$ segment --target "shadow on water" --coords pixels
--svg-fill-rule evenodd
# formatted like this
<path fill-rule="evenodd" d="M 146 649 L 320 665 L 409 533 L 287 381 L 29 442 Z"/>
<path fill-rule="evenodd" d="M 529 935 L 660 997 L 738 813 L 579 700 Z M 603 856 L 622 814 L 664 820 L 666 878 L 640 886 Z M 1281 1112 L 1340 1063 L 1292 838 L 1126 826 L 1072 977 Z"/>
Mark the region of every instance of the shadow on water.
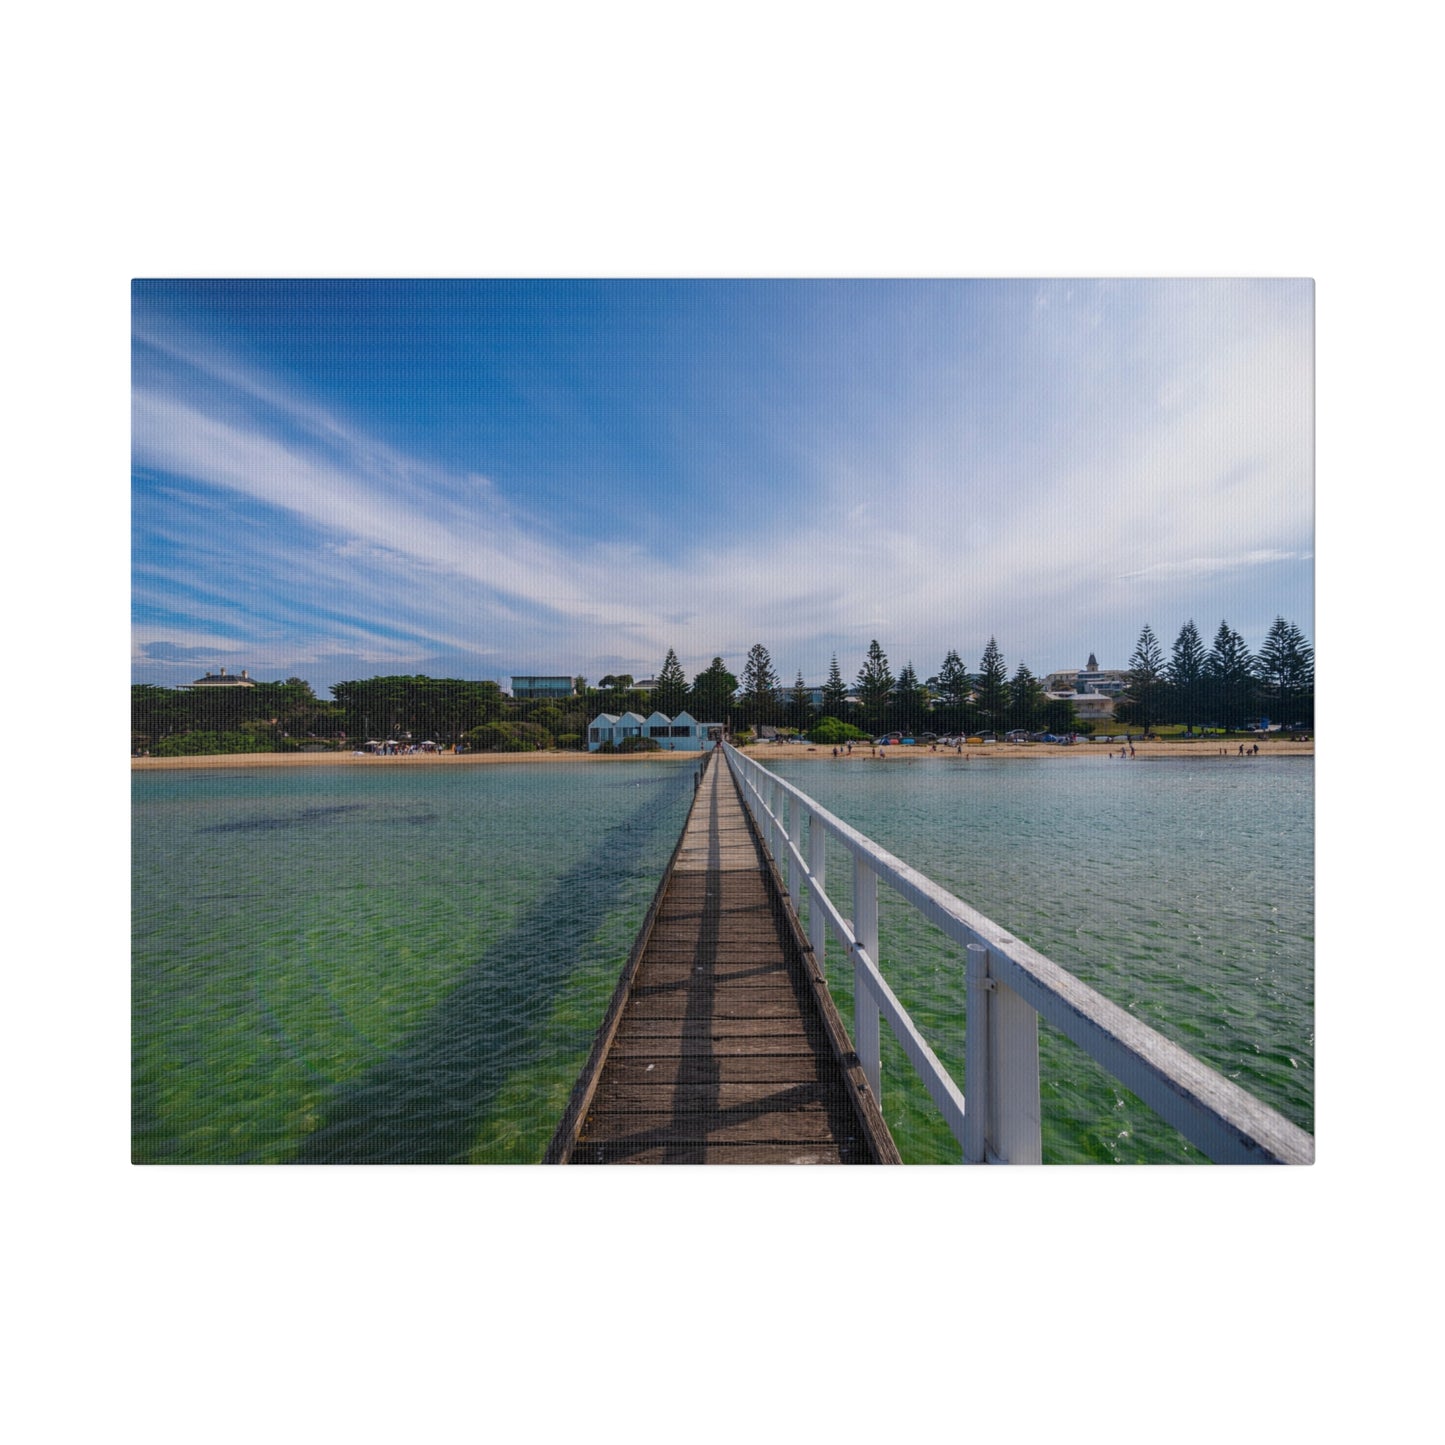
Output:
<path fill-rule="evenodd" d="M 411 1038 L 354 1082 L 337 1088 L 326 1107 L 326 1120 L 305 1139 L 290 1162 L 308 1164 L 410 1164 L 463 1162 L 489 1107 L 510 1076 L 556 1047 L 541 1031 L 566 980 L 588 960 L 597 926 L 656 845 L 660 814 L 667 816 L 680 794 L 692 792 L 693 768 L 679 769 L 635 811 L 596 838 L 588 857 L 558 880 L 471 969 Z M 493 1021 L 499 1017 L 509 1020 L 506 1032 L 498 1037 Z M 598 857 L 609 860 L 606 870 L 596 867 Z"/>
<path fill-rule="evenodd" d="M 202 834 L 235 832 L 240 831 L 263 831 L 302 827 L 329 822 L 339 815 L 362 811 L 365 806 L 361 803 L 308 808 L 294 813 L 225 822 L 200 828 L 195 831 Z"/>

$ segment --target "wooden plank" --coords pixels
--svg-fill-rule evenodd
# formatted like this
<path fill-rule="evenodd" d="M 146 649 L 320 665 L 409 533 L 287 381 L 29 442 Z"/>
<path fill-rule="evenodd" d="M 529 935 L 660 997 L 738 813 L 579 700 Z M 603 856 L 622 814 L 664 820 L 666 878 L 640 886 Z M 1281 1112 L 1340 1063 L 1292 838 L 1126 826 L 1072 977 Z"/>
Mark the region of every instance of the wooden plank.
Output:
<path fill-rule="evenodd" d="M 630 1014 L 614 1035 L 618 1045 L 634 1042 L 688 1039 L 701 1043 L 711 1040 L 730 1047 L 750 1040 L 765 1043 L 771 1039 L 790 1039 L 814 1048 L 827 1049 L 827 1034 L 818 1021 L 797 1016 L 754 1019 L 725 1017 L 702 1020 L 689 1020 L 685 1017 L 633 1018 Z"/>
<path fill-rule="evenodd" d="M 653 1081 L 663 1085 L 704 1082 L 727 1084 L 750 1082 L 780 1084 L 822 1081 L 827 1077 L 822 1061 L 813 1052 L 729 1056 L 703 1055 L 644 1056 L 620 1055 L 614 1052 L 608 1063 L 606 1071 L 610 1080 L 626 1084 L 636 1081 Z"/>
<path fill-rule="evenodd" d="M 685 993 L 653 993 L 640 997 L 634 992 L 629 1010 L 629 1018 L 639 1021 L 658 1019 L 696 1019 L 710 1025 L 729 1020 L 795 1019 L 799 1012 L 799 1002 L 792 990 L 751 989 L 714 992 L 701 1008 Z"/>
<path fill-rule="evenodd" d="M 768 1144 L 656 1145 L 610 1141 L 590 1144 L 578 1150 L 572 1162 L 577 1164 L 704 1165 L 819 1165 L 852 1163 L 861 1164 L 871 1163 L 856 1146 L 840 1146 L 836 1144 Z"/>
<path fill-rule="evenodd" d="M 819 1105 L 826 1110 L 847 1105 L 847 1094 L 841 1082 L 832 1088 L 816 1078 L 803 1080 L 706 1081 L 611 1082 L 606 1099 L 609 1113 L 655 1113 L 663 1110 L 675 1118 L 685 1114 L 742 1114 L 757 1112 L 797 1111 L 805 1106 Z"/>
<path fill-rule="evenodd" d="M 697 985 L 710 984 L 716 987 L 736 987 L 753 983 L 764 985 L 776 980 L 791 980 L 792 973 L 785 963 L 778 961 L 759 962 L 752 958 L 726 960 L 660 959 L 649 952 L 634 984 L 634 990 L 673 988 L 690 983 Z"/>
<path fill-rule="evenodd" d="M 617 1057 L 653 1062 L 669 1059 L 687 1059 L 701 1062 L 709 1060 L 719 1061 L 744 1057 L 815 1058 L 819 1055 L 819 1040 L 797 1033 L 762 1036 L 744 1034 L 728 1037 L 685 1035 L 619 1038 L 615 1042 Z"/>
<path fill-rule="evenodd" d="M 783 1112 L 741 1109 L 730 1113 L 686 1115 L 681 1120 L 667 1113 L 655 1114 L 592 1111 L 589 1115 L 578 1145 L 610 1140 L 652 1144 L 683 1143 L 767 1142 L 774 1143 L 801 1141 L 827 1143 L 834 1142 L 833 1114 L 819 1103 Z"/>

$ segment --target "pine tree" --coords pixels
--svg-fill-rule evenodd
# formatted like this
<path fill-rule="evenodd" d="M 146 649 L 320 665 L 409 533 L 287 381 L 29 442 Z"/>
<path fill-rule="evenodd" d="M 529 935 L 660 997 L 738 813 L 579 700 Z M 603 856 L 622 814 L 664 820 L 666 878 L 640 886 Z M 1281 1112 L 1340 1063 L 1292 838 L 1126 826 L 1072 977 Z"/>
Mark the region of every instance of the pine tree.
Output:
<path fill-rule="evenodd" d="M 1127 685 L 1127 702 L 1115 711 L 1121 720 L 1140 723 L 1146 733 L 1161 720 L 1165 704 L 1165 664 L 1162 648 L 1149 625 L 1145 623 L 1130 659 Z"/>
<path fill-rule="evenodd" d="M 898 726 L 908 731 L 916 733 L 925 719 L 928 691 L 919 680 L 913 663 L 910 659 L 900 672 L 894 693 L 895 719 Z"/>
<path fill-rule="evenodd" d="M 670 718 L 675 716 L 685 708 L 688 691 L 687 681 L 674 649 L 669 648 L 663 665 L 658 674 L 652 696 L 655 708 Z"/>
<path fill-rule="evenodd" d="M 776 723 L 779 710 L 779 679 L 774 669 L 767 649 L 761 644 L 754 644 L 747 657 L 742 676 L 742 695 L 739 700 L 745 717 L 750 721 L 760 723 Z"/>
<path fill-rule="evenodd" d="M 1170 690 L 1167 716 L 1169 721 L 1183 722 L 1191 729 L 1202 720 L 1204 668 L 1206 653 L 1195 624 L 1191 618 L 1181 629 L 1173 645 L 1170 660 L 1165 671 Z"/>
<path fill-rule="evenodd" d="M 1009 684 L 1008 720 L 1014 728 L 1033 732 L 1037 724 L 1044 702 L 1044 694 L 1042 686 L 1025 664 L 1020 663 L 1013 678 Z"/>
<path fill-rule="evenodd" d="M 939 688 L 944 700 L 951 704 L 961 704 L 967 700 L 972 686 L 972 681 L 963 664 L 957 651 L 950 648 L 938 675 Z"/>
<path fill-rule="evenodd" d="M 1299 705 L 1307 695 L 1310 700 L 1309 711 L 1312 717 L 1313 670 L 1313 652 L 1297 625 L 1277 616 L 1256 659 L 1257 675 L 1270 707 L 1278 713 L 1278 721 L 1285 724 L 1302 721 L 1296 714 L 1305 711 Z"/>
<path fill-rule="evenodd" d="M 1287 633 L 1288 661 L 1288 688 L 1296 717 L 1290 720 L 1312 729 L 1313 720 L 1315 676 L 1313 648 L 1297 625 L 1290 622 Z"/>
<path fill-rule="evenodd" d="M 728 724 L 734 709 L 734 695 L 738 685 L 736 677 L 728 671 L 721 657 L 714 657 L 708 668 L 695 677 L 689 695 L 689 709 L 696 721 Z"/>
<path fill-rule="evenodd" d="M 998 730 L 1005 723 L 1008 704 L 1007 675 L 1004 659 L 995 639 L 991 637 L 984 651 L 976 684 L 977 703 L 987 726 Z"/>
<path fill-rule="evenodd" d="M 822 690 L 822 704 L 824 713 L 843 722 L 847 708 L 847 688 L 842 678 L 836 652 L 832 656 L 828 678 Z"/>
<path fill-rule="evenodd" d="M 1227 621 L 1221 621 L 1211 649 L 1204 662 L 1204 687 L 1217 722 L 1228 730 L 1237 729 L 1256 709 L 1254 662 L 1241 636 L 1228 626 Z"/>
<path fill-rule="evenodd" d="M 811 724 L 812 716 L 811 694 L 805 683 L 802 671 L 799 669 L 791 694 L 790 702 L 789 725 L 805 732 Z"/>
<path fill-rule="evenodd" d="M 894 683 L 887 659 L 878 641 L 874 639 L 870 644 L 865 662 L 857 677 L 858 694 L 868 726 L 876 731 L 881 725 L 886 715 Z"/>

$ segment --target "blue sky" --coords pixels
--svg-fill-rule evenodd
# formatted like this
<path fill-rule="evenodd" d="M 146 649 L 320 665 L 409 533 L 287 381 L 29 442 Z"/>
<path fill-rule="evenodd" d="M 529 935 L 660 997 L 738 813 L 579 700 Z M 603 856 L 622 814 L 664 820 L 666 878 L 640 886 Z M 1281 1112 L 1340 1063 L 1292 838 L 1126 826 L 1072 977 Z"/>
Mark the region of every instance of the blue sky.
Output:
<path fill-rule="evenodd" d="M 738 671 L 750 645 L 762 641 L 785 680 L 822 681 L 833 652 L 850 680 L 876 637 L 894 665 L 934 674 L 951 647 L 975 668 L 988 638 L 1039 675 L 1086 660 L 1121 668 L 1146 622 L 1166 647 L 1190 617 L 1208 642 L 1223 617 L 1255 647 L 1278 613 L 1313 633 L 1313 286 L 1307 281 L 156 281 L 133 284 L 133 680 L 175 685 L 222 666 L 265 679 L 301 675 L 323 694 L 334 681 L 401 671 L 506 681 L 514 673 L 653 674 L 672 646 L 690 677 L 720 654 Z"/>

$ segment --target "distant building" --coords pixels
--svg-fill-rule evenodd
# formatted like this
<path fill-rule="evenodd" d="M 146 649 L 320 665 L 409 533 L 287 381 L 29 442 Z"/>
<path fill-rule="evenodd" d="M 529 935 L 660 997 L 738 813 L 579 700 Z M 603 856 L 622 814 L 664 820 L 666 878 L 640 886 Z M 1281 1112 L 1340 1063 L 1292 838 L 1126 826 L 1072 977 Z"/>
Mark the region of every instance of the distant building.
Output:
<path fill-rule="evenodd" d="M 512 696 L 516 699 L 569 699 L 574 693 L 574 680 L 570 677 L 548 676 L 514 676 L 510 679 L 512 684 Z"/>
<path fill-rule="evenodd" d="M 615 731 L 618 721 L 617 715 L 602 713 L 594 718 L 589 726 L 588 735 L 588 750 L 594 751 L 605 742 L 617 743 Z"/>
<path fill-rule="evenodd" d="M 1081 721 L 1102 721 L 1112 719 L 1116 698 L 1101 693 L 1083 694 L 1070 691 L 1064 692 L 1046 691 L 1045 696 L 1051 701 L 1063 701 L 1070 704 L 1077 718 Z"/>
<path fill-rule="evenodd" d="M 250 679 L 247 670 L 243 669 L 239 675 L 228 674 L 223 667 L 215 676 L 209 672 L 201 679 L 182 687 L 191 688 L 250 688 L 256 685 L 255 681 Z"/>
<path fill-rule="evenodd" d="M 1104 696 L 1115 699 L 1127 689 L 1128 670 L 1106 670 L 1099 667 L 1096 656 L 1091 653 L 1086 664 L 1081 668 L 1050 673 L 1045 678 L 1043 684 L 1045 691 L 1051 694 L 1076 694 L 1084 696 Z"/>
<path fill-rule="evenodd" d="M 642 737 L 646 724 L 646 719 L 630 710 L 620 715 L 616 720 L 614 731 L 615 740 L 619 743 L 630 737 Z"/>
<path fill-rule="evenodd" d="M 603 713 L 594 718 L 588 728 L 587 745 L 589 751 L 596 751 L 605 743 L 619 744 L 629 737 L 647 737 L 658 743 L 662 750 L 699 751 L 722 733 L 722 723 L 698 723 L 685 711 L 671 718 L 660 712 L 655 712 L 646 719 L 630 712 L 619 716 Z"/>

